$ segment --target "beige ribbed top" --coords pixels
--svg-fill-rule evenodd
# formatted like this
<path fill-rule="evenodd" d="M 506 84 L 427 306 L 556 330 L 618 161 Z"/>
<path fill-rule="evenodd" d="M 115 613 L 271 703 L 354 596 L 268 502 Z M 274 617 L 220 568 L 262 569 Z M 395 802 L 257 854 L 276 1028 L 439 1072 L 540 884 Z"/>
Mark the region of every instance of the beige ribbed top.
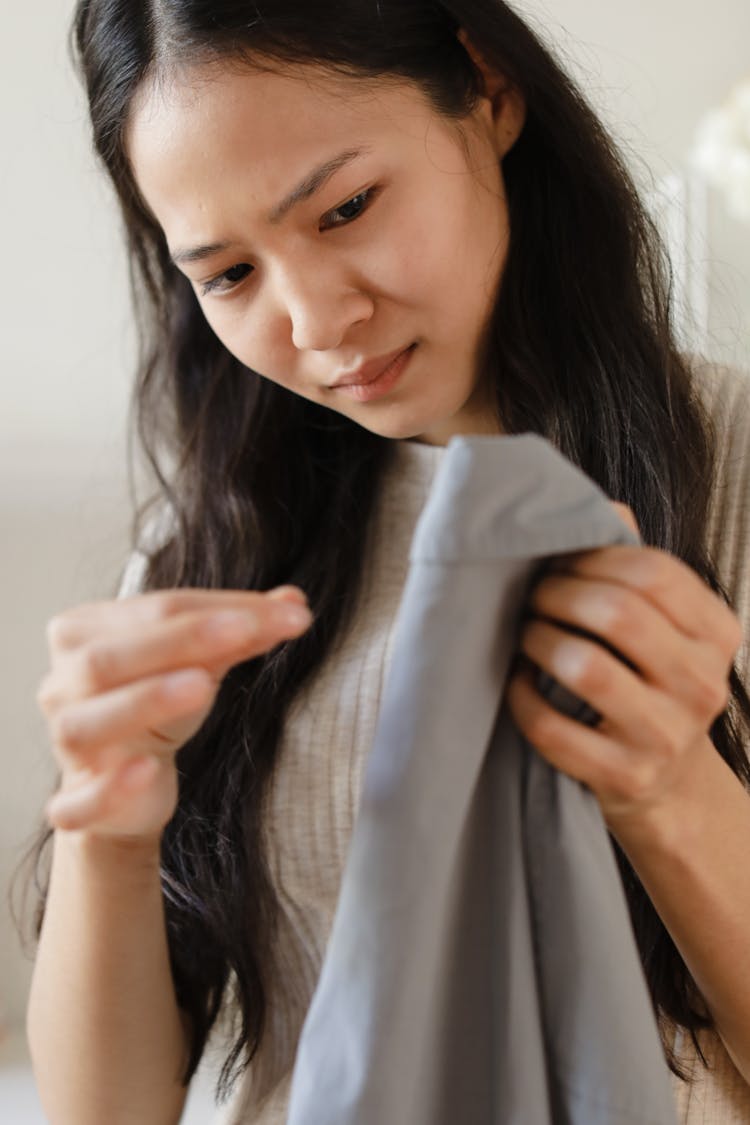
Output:
<path fill-rule="evenodd" d="M 284 1125 L 296 1044 L 317 980 L 333 919 L 347 851 L 357 809 L 364 763 L 373 739 L 383 684 L 392 653 L 395 620 L 407 572 L 411 537 L 445 449 L 401 441 L 376 514 L 360 604 L 349 629 L 289 711 L 267 811 L 266 836 L 270 864 L 281 907 L 276 949 L 279 971 L 269 995 L 269 1021 L 262 1049 L 236 1088 L 229 1104 L 218 1110 L 214 1125 Z M 721 436 L 720 482 L 709 530 L 715 563 L 750 634 L 750 379 L 730 370 L 702 367 L 699 376 Z M 709 1074 L 698 1064 L 692 1087 L 673 1080 L 681 1125 L 738 1125 L 750 1122 L 750 1092 L 715 1037 L 704 1037 L 713 1068 Z M 221 1040 L 216 1036 L 209 1055 L 221 1062 Z M 748 655 L 747 639 L 740 658 L 745 668 Z M 685 1045 L 686 1059 L 695 1057 Z"/>
<path fill-rule="evenodd" d="M 334 916 L 345 860 L 357 809 L 364 763 L 374 736 L 383 685 L 393 650 L 395 620 L 409 566 L 408 554 L 416 523 L 445 449 L 402 440 L 386 478 L 371 531 L 370 545 L 359 603 L 351 624 L 307 688 L 296 698 L 288 714 L 266 821 L 266 845 L 280 906 L 280 926 L 276 948 L 279 971 L 276 986 L 269 998 L 269 1024 L 264 1044 L 229 1104 L 216 1118 L 216 1125 L 284 1125 L 295 1046 L 316 984 Z"/>

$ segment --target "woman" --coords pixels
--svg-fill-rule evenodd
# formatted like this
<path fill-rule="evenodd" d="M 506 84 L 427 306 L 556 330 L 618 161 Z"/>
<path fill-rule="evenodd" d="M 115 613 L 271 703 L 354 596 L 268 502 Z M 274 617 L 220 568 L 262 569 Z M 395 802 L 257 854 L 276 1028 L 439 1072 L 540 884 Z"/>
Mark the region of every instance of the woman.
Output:
<path fill-rule="evenodd" d="M 283 1122 L 294 1048 L 325 949 L 414 523 L 445 445 L 454 434 L 539 432 L 586 471 L 638 527 L 644 544 L 567 556 L 535 589 L 519 649 L 603 715 L 592 731 L 550 710 L 523 671 L 508 684 L 507 700 L 519 728 L 550 762 L 592 788 L 612 834 L 684 1121 L 718 1120 L 750 1104 L 750 985 L 743 956 L 750 942 L 748 698 L 738 670 L 748 518 L 740 503 L 747 462 L 720 458 L 717 434 L 747 410 L 747 391 L 727 373 L 692 369 L 674 345 L 661 247 L 613 144 L 579 93 L 519 16 L 498 0 L 441 3 L 413 0 L 260 1 L 80 0 L 74 35 L 89 98 L 95 145 L 119 194 L 145 341 L 137 389 L 139 430 L 163 499 L 116 599 L 72 608 L 49 625 L 51 669 L 39 691 L 62 781 L 46 810 L 55 841 L 29 1009 L 29 1036 L 42 1100 L 53 1120 L 177 1121 L 189 1081 L 221 1012 L 231 1031 L 221 1091 L 234 1090 L 231 1121 Z M 694 1089 L 715 1107 L 699 1117 Z"/>

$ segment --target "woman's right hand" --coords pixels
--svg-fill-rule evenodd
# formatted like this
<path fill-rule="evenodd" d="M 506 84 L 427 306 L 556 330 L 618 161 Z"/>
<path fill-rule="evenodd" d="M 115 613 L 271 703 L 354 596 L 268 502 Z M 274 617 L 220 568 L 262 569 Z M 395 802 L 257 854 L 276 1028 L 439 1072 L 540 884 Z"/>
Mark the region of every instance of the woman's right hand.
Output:
<path fill-rule="evenodd" d="M 301 635 L 313 621 L 302 590 L 288 586 L 269 592 L 186 589 L 148 592 L 128 598 L 89 603 L 64 611 L 49 622 L 47 632 L 51 669 L 41 684 L 36 699 L 47 720 L 54 755 L 63 773 L 60 788 L 46 805 L 47 820 L 55 828 L 132 841 L 158 840 L 175 810 L 178 793 L 175 753 L 200 728 L 212 708 L 222 680 L 232 666 L 265 653 L 283 641 Z"/>

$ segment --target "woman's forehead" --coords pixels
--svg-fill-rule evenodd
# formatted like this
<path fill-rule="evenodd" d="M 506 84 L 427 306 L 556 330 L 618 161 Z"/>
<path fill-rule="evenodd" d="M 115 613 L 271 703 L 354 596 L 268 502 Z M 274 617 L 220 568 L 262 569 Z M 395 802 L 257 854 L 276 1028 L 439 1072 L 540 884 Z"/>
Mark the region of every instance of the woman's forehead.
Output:
<path fill-rule="evenodd" d="M 138 133 L 159 133 L 161 141 L 174 137 L 179 130 L 221 130 L 230 137 L 236 128 L 247 129 L 250 125 L 258 141 L 270 134 L 277 143 L 286 135 L 274 131 L 280 127 L 295 134 L 313 128 L 335 130 L 338 124 L 372 125 L 400 127 L 408 116 L 430 110 L 427 98 L 417 85 L 395 76 L 372 77 L 335 73 L 311 64 L 287 65 L 261 70 L 233 63 L 213 63 L 178 69 L 145 80 L 134 98 L 125 134 L 129 148 L 138 143 Z"/>
<path fill-rule="evenodd" d="M 182 72 L 146 86 L 133 107 L 126 138 L 129 157 L 140 191 L 161 222 L 163 213 L 190 204 L 191 209 L 219 191 L 250 190 L 260 208 L 270 208 L 290 192 L 300 178 L 322 164 L 352 151 L 363 156 L 375 151 L 385 157 L 424 143 L 428 134 L 435 140 L 435 112 L 418 86 L 401 80 L 366 80 L 305 67 L 291 73 L 212 66 L 204 70 Z"/>

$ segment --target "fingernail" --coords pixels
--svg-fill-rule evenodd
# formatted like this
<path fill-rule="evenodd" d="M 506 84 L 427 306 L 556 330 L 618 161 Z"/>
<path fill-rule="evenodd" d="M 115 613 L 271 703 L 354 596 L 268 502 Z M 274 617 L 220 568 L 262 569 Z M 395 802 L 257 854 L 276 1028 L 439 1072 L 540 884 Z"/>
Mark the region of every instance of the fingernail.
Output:
<path fill-rule="evenodd" d="M 290 601 L 294 599 L 301 605 L 308 605 L 308 600 L 306 594 L 300 588 L 290 585 L 286 585 L 277 588 L 267 594 L 268 598 L 275 601 L 287 600 Z"/>

